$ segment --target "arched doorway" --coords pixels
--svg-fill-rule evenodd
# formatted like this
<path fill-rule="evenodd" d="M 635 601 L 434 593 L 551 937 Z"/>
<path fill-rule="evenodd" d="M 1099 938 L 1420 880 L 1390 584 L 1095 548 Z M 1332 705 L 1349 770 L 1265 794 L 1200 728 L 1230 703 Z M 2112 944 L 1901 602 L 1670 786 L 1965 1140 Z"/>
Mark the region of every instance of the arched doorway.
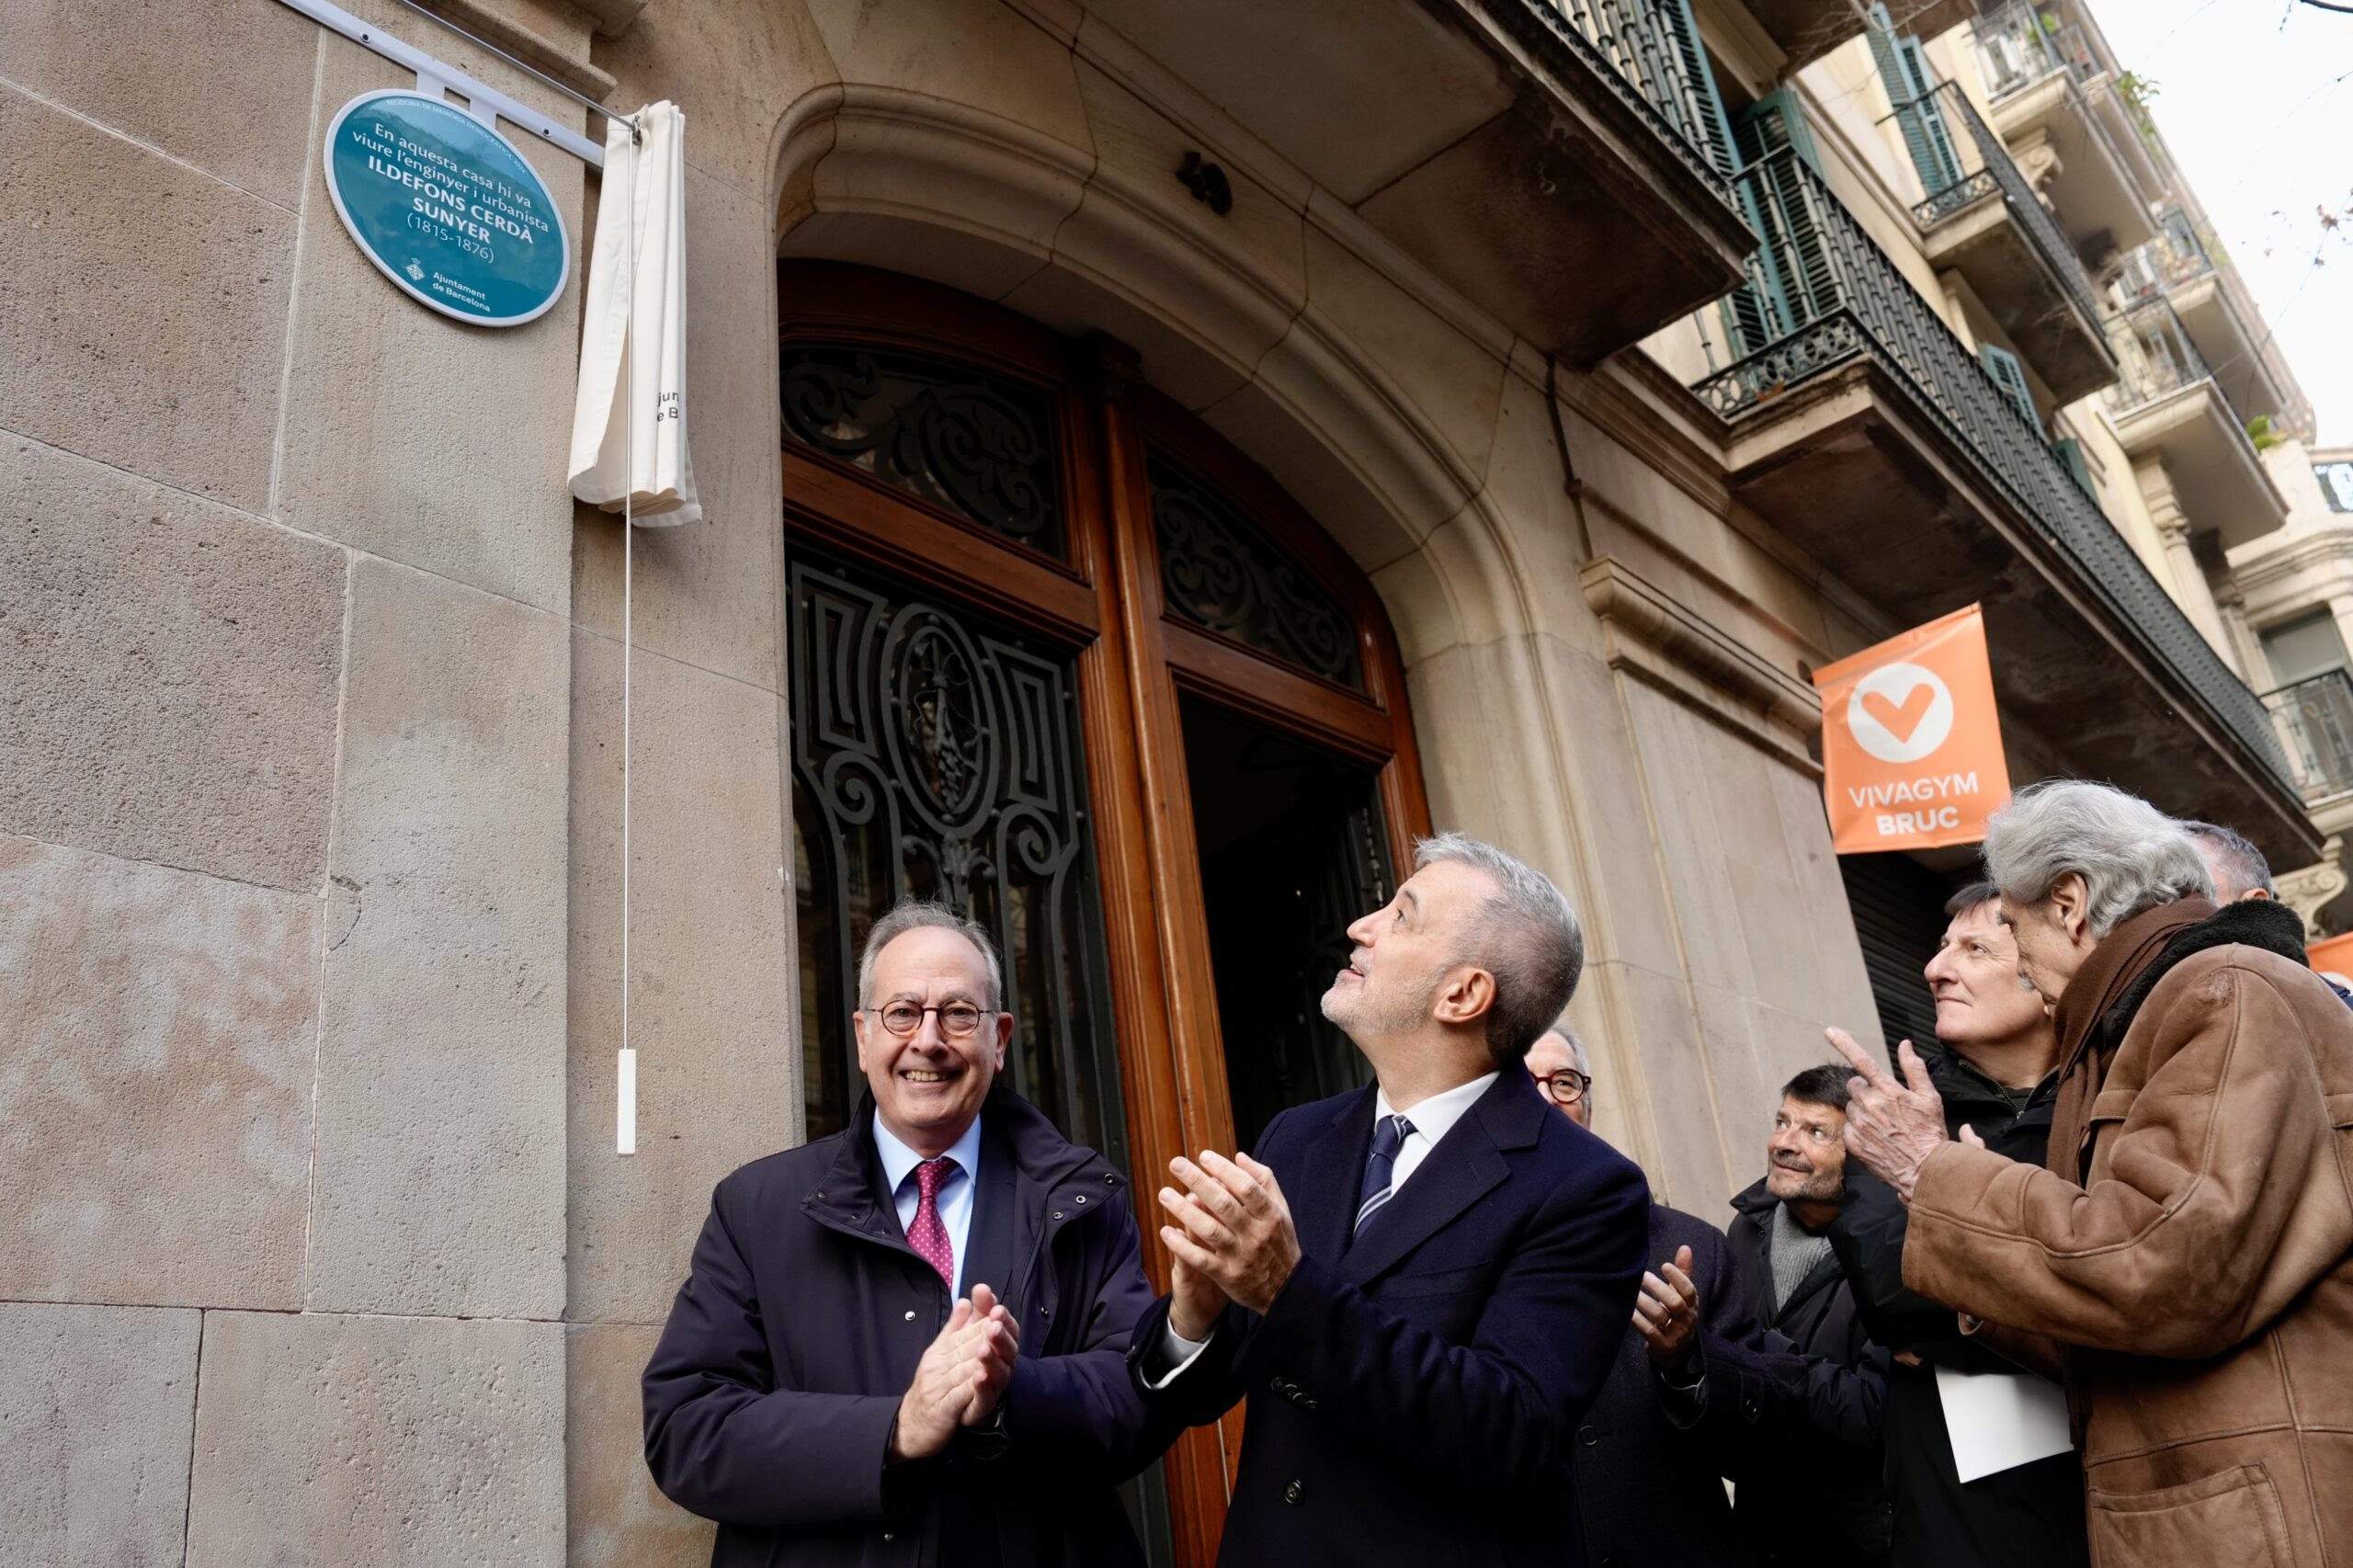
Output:
<path fill-rule="evenodd" d="M 858 1091 L 847 1033 L 857 947 L 871 920 L 904 892 L 945 898 L 997 932 L 1018 1028 L 1010 1078 L 1073 1135 L 1125 1160 L 1149 1193 L 1176 1152 L 1248 1143 L 1274 1110 L 1358 1082 L 1359 1062 L 1314 1006 L 1345 950 L 1345 923 L 1385 900 L 1427 817 L 1396 643 L 1375 592 L 1356 566 L 1269 477 L 1143 381 L 1133 355 L 1113 341 L 1067 339 L 972 297 L 895 275 L 830 262 L 779 265 L 779 345 L 794 822 L 805 1103 L 812 1137 L 841 1126 Z M 1232 1430 L 1190 1435 L 1167 1462 L 1167 1527 L 1178 1562 L 1211 1561 L 1235 1449 Z M 1155 1275 L 1166 1278 L 1148 1197 L 1138 1213 Z"/>

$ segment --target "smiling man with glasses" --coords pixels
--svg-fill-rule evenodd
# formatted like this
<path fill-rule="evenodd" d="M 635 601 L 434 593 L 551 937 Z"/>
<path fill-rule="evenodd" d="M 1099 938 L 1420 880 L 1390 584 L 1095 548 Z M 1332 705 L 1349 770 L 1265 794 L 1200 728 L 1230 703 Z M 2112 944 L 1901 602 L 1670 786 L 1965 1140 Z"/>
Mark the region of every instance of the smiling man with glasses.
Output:
<path fill-rule="evenodd" d="M 907 902 L 875 923 L 861 957 L 854 1028 L 868 1090 L 847 1131 L 745 1166 L 722 1181 L 664 1335 L 644 1377 L 646 1454 L 655 1480 L 673 1500 L 720 1523 L 713 1568 L 755 1564 L 1136 1564 L 1144 1560 L 1113 1488 L 1160 1454 L 1176 1427 L 1150 1421 L 1125 1364 L 1131 1329 L 1151 1301 L 1124 1179 L 1096 1152 L 1067 1142 L 1040 1112 L 997 1083 L 1014 1034 L 998 960 L 985 930 L 937 904 Z"/>

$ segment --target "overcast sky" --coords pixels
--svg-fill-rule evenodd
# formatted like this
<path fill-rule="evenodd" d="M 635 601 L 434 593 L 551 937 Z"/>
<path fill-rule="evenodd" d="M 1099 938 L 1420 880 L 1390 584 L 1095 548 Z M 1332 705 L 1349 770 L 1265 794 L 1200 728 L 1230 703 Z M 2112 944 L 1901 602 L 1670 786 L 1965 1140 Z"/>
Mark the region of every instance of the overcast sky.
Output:
<path fill-rule="evenodd" d="M 2353 444 L 2353 222 L 2327 232 L 2315 209 L 2353 214 L 2353 14 L 2331 13 L 2290 0 L 2087 0 L 2123 66 L 2157 85 L 2153 108 L 2159 128 L 2263 309 L 2315 411 L 2322 443 Z"/>

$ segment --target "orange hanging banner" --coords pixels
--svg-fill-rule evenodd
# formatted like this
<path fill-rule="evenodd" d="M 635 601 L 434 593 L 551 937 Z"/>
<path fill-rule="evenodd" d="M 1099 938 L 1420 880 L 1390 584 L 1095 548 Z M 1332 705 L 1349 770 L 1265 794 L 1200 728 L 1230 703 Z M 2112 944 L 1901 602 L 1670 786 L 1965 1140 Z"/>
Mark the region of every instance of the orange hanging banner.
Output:
<path fill-rule="evenodd" d="M 2318 972 L 2353 978 L 2353 934 L 2325 938 L 2313 942 L 2307 948 L 2308 964 Z"/>
<path fill-rule="evenodd" d="M 1823 702 L 1825 802 L 1836 851 L 1843 854 L 1932 848 L 1981 842 L 1987 816 L 2010 798 L 1981 608 L 1974 604 L 1817 671 L 1813 677 Z"/>

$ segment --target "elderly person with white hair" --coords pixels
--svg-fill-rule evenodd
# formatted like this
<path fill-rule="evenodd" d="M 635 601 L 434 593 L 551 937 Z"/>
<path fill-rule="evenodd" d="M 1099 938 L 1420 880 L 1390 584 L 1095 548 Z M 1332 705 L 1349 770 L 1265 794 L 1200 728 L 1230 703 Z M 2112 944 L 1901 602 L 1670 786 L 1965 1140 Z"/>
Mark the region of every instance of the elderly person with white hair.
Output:
<path fill-rule="evenodd" d="M 1950 1142 L 1937 1095 L 1907 1043 L 1901 1083 L 1835 1029 L 1832 1036 L 1857 1069 L 1846 1132 L 1850 1153 L 1892 1185 L 1910 1206 L 1904 1281 L 2023 1357 L 2040 1342 L 2063 1367 L 2086 1469 L 2093 1561 L 2159 1568 L 2233 1562 L 2299 1568 L 2353 1562 L 2353 1016 L 2304 964 L 2297 916 L 2267 901 L 2215 906 L 2208 870 L 2185 828 L 2139 799 L 2097 784 L 2056 780 L 2022 791 L 1989 823 L 1984 856 L 2028 978 L 2053 1008 L 2062 1076 L 2046 1169 L 1998 1157 L 1968 1137 Z"/>

